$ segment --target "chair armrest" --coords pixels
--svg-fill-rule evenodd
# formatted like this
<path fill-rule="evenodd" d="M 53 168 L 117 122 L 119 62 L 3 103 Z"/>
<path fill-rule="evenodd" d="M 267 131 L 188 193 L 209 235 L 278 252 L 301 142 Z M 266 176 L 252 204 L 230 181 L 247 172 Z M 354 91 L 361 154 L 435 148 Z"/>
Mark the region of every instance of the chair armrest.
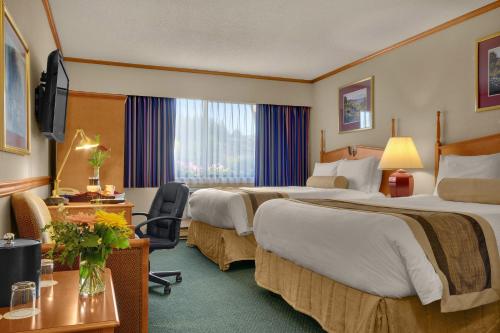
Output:
<path fill-rule="evenodd" d="M 183 219 L 174 216 L 170 216 L 166 215 L 164 216 L 160 216 L 153 218 L 147 220 L 136 225 L 135 230 L 136 235 L 140 238 L 144 238 L 144 233 L 139 229 L 142 227 L 150 223 L 155 222 L 162 220 L 169 219 L 167 220 L 172 220 L 176 221 L 180 223 L 180 221 Z"/>
<path fill-rule="evenodd" d="M 149 214 L 144 212 L 136 212 L 131 214 L 133 215 L 131 216 L 146 216 L 144 217 L 149 218 Z"/>
<path fill-rule="evenodd" d="M 130 248 L 115 250 L 109 255 L 106 266 L 111 269 L 114 288 L 120 322 L 120 327 L 115 331 L 122 333 L 128 332 L 141 333 L 147 333 L 148 325 L 148 271 L 149 239 L 134 239 L 130 241 Z"/>

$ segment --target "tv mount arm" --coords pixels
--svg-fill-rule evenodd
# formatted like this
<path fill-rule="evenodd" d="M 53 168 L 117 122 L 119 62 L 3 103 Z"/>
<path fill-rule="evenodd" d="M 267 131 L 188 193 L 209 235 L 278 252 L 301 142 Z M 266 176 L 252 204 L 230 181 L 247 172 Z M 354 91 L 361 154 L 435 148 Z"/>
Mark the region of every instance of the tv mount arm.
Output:
<path fill-rule="evenodd" d="M 40 84 L 36 87 L 35 92 L 35 115 L 37 119 L 38 122 L 39 120 L 39 112 L 42 108 L 42 104 L 43 98 L 45 91 L 45 87 L 47 80 L 47 74 L 44 70 L 41 74 L 40 80 Z"/>

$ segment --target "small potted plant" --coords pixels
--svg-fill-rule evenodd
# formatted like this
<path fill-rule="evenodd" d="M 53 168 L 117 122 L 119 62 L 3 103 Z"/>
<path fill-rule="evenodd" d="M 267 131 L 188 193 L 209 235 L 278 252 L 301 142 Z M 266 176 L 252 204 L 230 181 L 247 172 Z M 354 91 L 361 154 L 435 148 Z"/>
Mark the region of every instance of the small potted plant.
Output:
<path fill-rule="evenodd" d="M 65 265 L 72 266 L 79 258 L 79 276 L 80 294 L 84 296 L 92 296 L 105 291 L 104 271 L 107 259 L 114 249 L 124 249 L 129 247 L 129 238 L 131 231 L 124 216 L 124 212 L 119 214 L 106 212 L 98 209 L 94 215 L 80 214 L 72 217 L 61 214 L 61 220 L 52 222 L 44 227 L 43 231 L 49 232 L 55 244 L 48 256 Z"/>
<path fill-rule="evenodd" d="M 90 154 L 88 161 L 93 168 L 94 172 L 93 177 L 90 177 L 89 185 L 97 186 L 101 184 L 99 180 L 100 176 L 100 169 L 104 163 L 110 156 L 110 150 L 103 145 L 99 144 L 96 148 L 94 148 Z M 96 134 L 95 139 L 96 143 L 100 143 L 100 136 Z"/>

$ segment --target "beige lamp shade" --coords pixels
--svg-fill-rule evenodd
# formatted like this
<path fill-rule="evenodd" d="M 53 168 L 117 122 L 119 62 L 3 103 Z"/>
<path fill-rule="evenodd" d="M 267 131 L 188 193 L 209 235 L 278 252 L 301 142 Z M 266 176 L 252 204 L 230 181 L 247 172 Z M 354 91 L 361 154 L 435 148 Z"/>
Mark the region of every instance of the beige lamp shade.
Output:
<path fill-rule="evenodd" d="M 415 145 L 411 137 L 391 137 L 386 146 L 379 165 L 379 169 L 408 169 L 423 168 L 421 160 Z"/>

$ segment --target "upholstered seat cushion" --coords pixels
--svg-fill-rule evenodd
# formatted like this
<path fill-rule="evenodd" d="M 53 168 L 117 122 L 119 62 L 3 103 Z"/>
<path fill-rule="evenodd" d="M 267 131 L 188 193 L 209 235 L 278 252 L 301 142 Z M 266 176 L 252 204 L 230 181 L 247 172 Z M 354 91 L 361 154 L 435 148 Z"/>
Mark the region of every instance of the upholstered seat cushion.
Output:
<path fill-rule="evenodd" d="M 18 237 L 42 240 L 42 243 L 47 243 L 51 242 L 50 234 L 46 232 L 42 232 L 41 229 L 47 224 L 51 223 L 51 215 L 49 210 L 44 201 L 38 196 L 30 192 L 20 192 L 12 195 L 12 204 L 14 211 L 17 226 L 19 234 Z"/>
<path fill-rule="evenodd" d="M 145 235 L 144 238 L 148 238 L 150 242 L 150 250 L 165 249 L 170 249 L 175 247 L 177 243 L 169 241 L 164 238 L 155 237 L 147 235 Z"/>

